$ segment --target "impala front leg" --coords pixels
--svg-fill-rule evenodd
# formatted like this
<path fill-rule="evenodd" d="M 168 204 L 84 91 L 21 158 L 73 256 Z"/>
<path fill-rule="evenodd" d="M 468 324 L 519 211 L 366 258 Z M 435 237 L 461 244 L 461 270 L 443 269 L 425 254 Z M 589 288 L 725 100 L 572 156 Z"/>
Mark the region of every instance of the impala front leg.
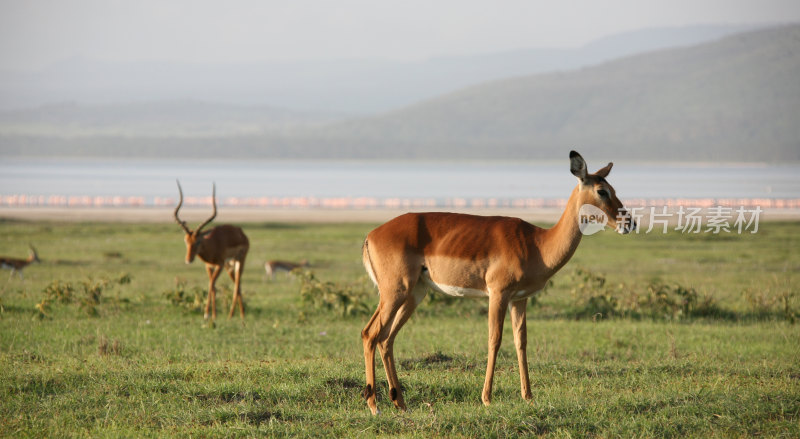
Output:
<path fill-rule="evenodd" d="M 482 402 L 487 406 L 490 404 L 497 353 L 501 344 L 503 327 L 505 315 L 508 307 L 508 301 L 500 292 L 495 295 L 490 297 L 488 316 L 488 357 L 486 373 L 484 385 L 482 393 Z"/>
<path fill-rule="evenodd" d="M 207 301 L 204 315 L 204 319 L 208 321 L 209 315 L 209 310 L 211 310 L 212 320 L 216 320 L 217 312 L 216 314 L 215 283 L 221 271 L 221 266 L 207 264 L 206 267 L 209 278 L 209 285 Z"/>
<path fill-rule="evenodd" d="M 511 320 L 513 329 L 515 346 L 517 354 L 520 377 L 521 385 L 521 394 L 523 399 L 530 400 L 532 397 L 528 372 L 528 368 L 526 351 L 527 347 L 527 337 L 526 316 L 527 298 L 510 303 L 510 308 Z"/>

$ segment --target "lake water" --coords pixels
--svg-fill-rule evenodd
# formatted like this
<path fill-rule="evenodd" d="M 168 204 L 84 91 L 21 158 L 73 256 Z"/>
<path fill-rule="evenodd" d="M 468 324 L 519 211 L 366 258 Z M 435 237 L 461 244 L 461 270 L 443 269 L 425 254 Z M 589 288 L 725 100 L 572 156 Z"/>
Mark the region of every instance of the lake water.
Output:
<path fill-rule="evenodd" d="M 171 203 L 177 196 L 175 178 L 180 179 L 186 197 L 210 197 L 212 182 L 216 182 L 218 199 L 273 197 L 308 197 L 312 198 L 363 197 L 379 199 L 399 198 L 441 200 L 457 198 L 507 200 L 533 198 L 548 200 L 567 198 L 575 184 L 566 159 L 562 162 L 481 163 L 280 161 L 231 161 L 219 163 L 208 161 L 4 159 L 0 159 L 0 196 L 53 197 L 140 197 L 144 204 Z M 622 199 L 684 198 L 746 198 L 797 199 L 800 195 L 800 164 L 778 165 L 745 164 L 716 165 L 636 163 L 616 163 L 609 179 Z M 590 163 L 591 171 L 601 167 L 605 163 Z"/>

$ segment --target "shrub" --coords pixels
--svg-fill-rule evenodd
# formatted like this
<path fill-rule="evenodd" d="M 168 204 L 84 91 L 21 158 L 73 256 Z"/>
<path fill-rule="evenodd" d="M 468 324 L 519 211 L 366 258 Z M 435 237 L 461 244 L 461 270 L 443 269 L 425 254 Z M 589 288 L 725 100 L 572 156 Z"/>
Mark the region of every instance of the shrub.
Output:
<path fill-rule="evenodd" d="M 651 282 L 643 288 L 632 287 L 624 284 L 613 286 L 607 285 L 605 276 L 578 267 L 571 277 L 575 285 L 572 289 L 576 307 L 573 313 L 576 318 L 593 318 L 626 317 L 676 320 L 695 317 L 714 317 L 733 316 L 717 307 L 714 296 L 701 296 L 694 288 L 676 284 L 669 284 L 658 281 Z"/>
<path fill-rule="evenodd" d="M 357 282 L 349 283 L 322 281 L 317 279 L 313 272 L 309 270 L 297 272 L 300 280 L 300 300 L 303 307 L 335 312 L 344 317 L 370 314 L 375 293 L 371 282 L 365 274 Z"/>
<path fill-rule="evenodd" d="M 793 305 L 794 298 L 796 297 L 795 289 L 790 279 L 780 279 L 776 276 L 772 276 L 774 278 L 760 289 L 756 290 L 751 288 L 745 289 L 742 293 L 747 304 L 754 315 L 758 317 L 781 317 L 794 324 L 800 316 Z"/>
<path fill-rule="evenodd" d="M 176 279 L 176 286 L 172 289 L 163 291 L 162 294 L 172 305 L 185 308 L 190 311 L 199 311 L 203 309 L 204 305 L 204 298 L 205 294 L 204 290 L 199 287 L 195 286 L 188 290 L 186 289 L 186 280 Z"/>
<path fill-rule="evenodd" d="M 121 355 L 122 351 L 122 346 L 119 340 L 115 339 L 109 341 L 105 336 L 101 336 L 98 345 L 98 355 L 102 356 L 115 355 Z"/>
<path fill-rule="evenodd" d="M 43 291 L 45 297 L 36 307 L 40 317 L 48 316 L 47 312 L 50 303 L 55 302 L 63 304 L 70 304 L 78 300 L 79 308 L 91 316 L 95 316 L 99 315 L 97 307 L 101 302 L 103 293 L 109 286 L 130 284 L 132 277 L 128 274 L 123 274 L 116 278 L 108 278 L 104 277 L 97 280 L 89 278 L 79 283 L 80 295 L 76 294 L 76 287 L 72 283 L 59 280 L 55 280 L 48 285 Z"/>
<path fill-rule="evenodd" d="M 74 290 L 72 284 L 58 280 L 54 280 L 44 289 L 45 299 L 49 302 L 57 301 L 61 303 L 67 304 L 72 302 Z"/>

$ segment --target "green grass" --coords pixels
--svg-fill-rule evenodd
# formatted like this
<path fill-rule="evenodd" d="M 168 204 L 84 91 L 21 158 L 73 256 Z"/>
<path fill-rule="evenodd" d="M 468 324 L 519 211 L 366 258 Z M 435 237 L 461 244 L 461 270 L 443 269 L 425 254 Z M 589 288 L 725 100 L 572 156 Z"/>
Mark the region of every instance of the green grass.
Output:
<path fill-rule="evenodd" d="M 189 303 L 173 305 L 165 294 L 183 281 L 186 291 L 207 288 L 201 264 L 185 265 L 182 239 L 177 225 L 80 224 L 0 222 L 0 254 L 24 256 L 32 242 L 43 262 L 25 269 L 25 280 L 0 278 L 0 437 L 209 437 L 292 436 L 371 437 L 377 434 L 412 437 L 504 437 L 522 435 L 565 437 L 800 437 L 800 326 L 790 323 L 800 308 L 797 292 L 800 258 L 797 251 L 800 223 L 762 223 L 757 235 L 618 235 L 603 233 L 585 238 L 575 256 L 529 313 L 529 360 L 534 399 L 522 402 L 510 327 L 506 325 L 490 408 L 480 405 L 486 350 L 485 301 L 426 300 L 398 337 L 395 352 L 409 410 L 404 413 L 392 409 L 378 355 L 380 415 L 372 418 L 360 394 L 365 380 L 360 335 L 368 315 L 347 316 L 300 300 L 301 280 L 281 276 L 266 282 L 261 264 L 267 259 L 310 259 L 315 277 L 333 289 L 364 285 L 360 247 L 364 236 L 374 225 L 244 224 L 252 245 L 242 286 L 248 314 L 244 325 L 237 319 L 219 318 L 215 328 L 203 327 L 202 314 Z M 700 315 L 583 316 L 577 303 L 604 288 L 621 298 L 642 293 L 654 283 L 693 288 L 722 312 Z M 98 304 L 81 305 L 82 281 L 116 279 L 127 273 L 132 283 L 106 285 Z M 74 285 L 72 304 L 51 300 L 42 313 L 36 309 L 53 280 Z M 223 317 L 229 305 L 231 282 L 221 277 L 218 308 Z M 605 278 L 604 287 L 584 286 L 577 268 Z M 378 296 L 366 298 L 374 308 Z"/>

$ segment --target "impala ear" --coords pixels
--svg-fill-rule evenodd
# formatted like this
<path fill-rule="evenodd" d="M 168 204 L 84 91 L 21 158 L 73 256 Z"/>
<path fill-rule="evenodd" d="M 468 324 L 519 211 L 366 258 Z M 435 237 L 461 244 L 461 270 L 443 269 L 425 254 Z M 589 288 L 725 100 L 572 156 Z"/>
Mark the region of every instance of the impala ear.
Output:
<path fill-rule="evenodd" d="M 599 176 L 604 178 L 607 177 L 611 170 L 613 166 L 613 162 L 610 162 L 607 166 L 597 171 L 595 174 Z"/>
<path fill-rule="evenodd" d="M 587 175 L 587 167 L 585 161 L 580 154 L 573 150 L 570 153 L 570 170 L 572 174 L 576 177 L 582 182 L 586 179 Z"/>

